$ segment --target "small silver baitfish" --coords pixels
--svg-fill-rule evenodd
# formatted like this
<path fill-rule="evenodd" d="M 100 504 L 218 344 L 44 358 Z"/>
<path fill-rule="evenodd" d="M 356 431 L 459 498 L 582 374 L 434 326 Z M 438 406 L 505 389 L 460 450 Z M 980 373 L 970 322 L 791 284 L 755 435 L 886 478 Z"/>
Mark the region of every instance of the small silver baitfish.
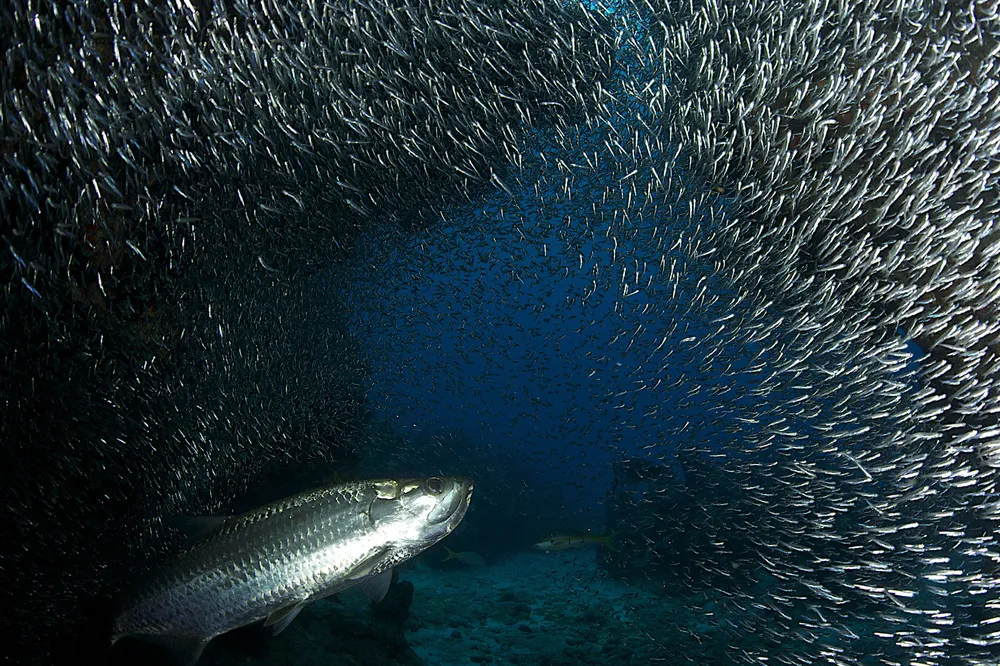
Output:
<path fill-rule="evenodd" d="M 473 489 L 473 481 L 462 477 L 431 477 L 423 479 L 369 480 L 346 483 L 299 494 L 223 521 L 203 540 L 158 571 L 125 602 L 114 623 L 111 644 L 127 636 L 163 644 L 181 663 L 194 664 L 209 641 L 222 633 L 262 620 L 278 634 L 291 622 L 305 604 L 359 584 L 372 599 L 382 599 L 390 585 L 392 568 L 431 546 L 453 531 L 467 512 Z"/>

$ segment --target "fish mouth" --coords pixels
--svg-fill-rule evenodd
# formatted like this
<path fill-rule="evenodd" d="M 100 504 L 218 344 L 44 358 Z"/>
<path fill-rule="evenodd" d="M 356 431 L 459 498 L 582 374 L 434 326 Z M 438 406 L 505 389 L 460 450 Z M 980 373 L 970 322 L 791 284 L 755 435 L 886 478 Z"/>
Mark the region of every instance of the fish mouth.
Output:
<path fill-rule="evenodd" d="M 447 524 L 447 530 L 451 531 L 463 518 L 471 501 L 474 485 L 472 479 L 461 477 L 448 478 L 449 485 L 435 509 L 428 516 L 428 521 L 433 524 Z"/>

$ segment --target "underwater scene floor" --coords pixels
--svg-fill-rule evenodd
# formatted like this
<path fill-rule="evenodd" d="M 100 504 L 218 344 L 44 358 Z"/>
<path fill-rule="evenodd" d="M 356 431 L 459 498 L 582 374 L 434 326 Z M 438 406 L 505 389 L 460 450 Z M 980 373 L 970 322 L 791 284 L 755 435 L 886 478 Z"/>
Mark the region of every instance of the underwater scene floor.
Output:
<path fill-rule="evenodd" d="M 535 664 L 549 666 L 568 666 L 572 664 L 733 664 L 732 633 L 718 629 L 728 621 L 722 596 L 717 590 L 699 593 L 697 614 L 690 610 L 692 604 L 611 579 L 597 566 L 597 552 L 593 549 L 555 553 L 518 553 L 481 566 L 437 567 L 438 551 L 418 559 L 412 568 L 401 570 L 393 592 L 412 590 L 412 599 L 404 619 L 352 592 L 312 604 L 280 635 L 271 637 L 258 629 L 237 631 L 213 641 L 200 663 L 222 665 L 249 664 L 402 665 Z"/>

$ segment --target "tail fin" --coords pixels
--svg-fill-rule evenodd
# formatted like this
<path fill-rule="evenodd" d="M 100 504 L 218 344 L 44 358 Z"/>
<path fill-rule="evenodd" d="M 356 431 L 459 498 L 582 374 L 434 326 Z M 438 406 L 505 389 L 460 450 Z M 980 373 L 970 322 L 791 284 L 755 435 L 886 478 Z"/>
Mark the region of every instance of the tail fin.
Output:
<path fill-rule="evenodd" d="M 444 562 L 458 558 L 458 554 L 446 546 L 443 546 L 447 552 L 447 556 L 441 561 Z"/>

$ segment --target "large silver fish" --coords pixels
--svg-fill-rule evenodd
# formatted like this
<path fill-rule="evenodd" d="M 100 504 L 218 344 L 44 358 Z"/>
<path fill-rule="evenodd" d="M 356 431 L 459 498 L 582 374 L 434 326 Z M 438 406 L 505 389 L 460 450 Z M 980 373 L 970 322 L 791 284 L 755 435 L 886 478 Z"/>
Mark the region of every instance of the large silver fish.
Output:
<path fill-rule="evenodd" d="M 195 663 L 210 640 L 220 634 L 263 619 L 276 633 L 284 629 L 307 603 L 359 584 L 372 599 L 381 599 L 388 588 L 393 567 L 424 550 L 450 533 L 462 520 L 470 502 L 473 486 L 471 479 L 455 477 L 432 477 L 423 479 L 371 480 L 348 483 L 302 493 L 223 521 L 210 535 L 158 572 L 128 600 L 114 622 L 112 645 L 124 637 L 137 637 L 158 643 L 170 650 L 181 663 Z"/>

